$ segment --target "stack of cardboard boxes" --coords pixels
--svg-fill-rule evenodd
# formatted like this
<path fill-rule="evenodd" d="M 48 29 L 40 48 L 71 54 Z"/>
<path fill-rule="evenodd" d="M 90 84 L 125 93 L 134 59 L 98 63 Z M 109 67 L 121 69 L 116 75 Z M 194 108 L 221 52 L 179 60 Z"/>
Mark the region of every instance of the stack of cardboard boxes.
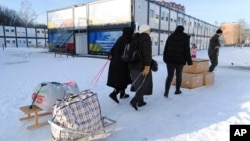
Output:
<path fill-rule="evenodd" d="M 194 59 L 193 60 L 193 65 L 187 66 L 189 65 L 185 65 L 183 69 L 182 78 L 182 80 L 181 87 L 186 88 L 192 89 L 195 88 L 212 84 L 214 81 L 214 73 L 212 72 L 208 72 L 209 66 L 209 60 L 205 59 L 201 59 L 198 58 Z M 175 85 L 176 83 L 176 81 L 174 77 L 172 84 Z"/>

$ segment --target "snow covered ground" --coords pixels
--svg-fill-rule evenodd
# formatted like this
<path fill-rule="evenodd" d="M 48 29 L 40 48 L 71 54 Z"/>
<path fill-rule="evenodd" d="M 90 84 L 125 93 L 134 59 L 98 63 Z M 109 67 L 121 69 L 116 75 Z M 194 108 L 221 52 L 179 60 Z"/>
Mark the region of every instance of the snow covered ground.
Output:
<path fill-rule="evenodd" d="M 106 87 L 108 64 L 95 87 L 92 87 L 91 82 L 106 62 L 107 60 L 98 58 L 76 57 L 57 56 L 56 59 L 52 53 L 48 53 L 47 49 L 23 48 L 6 48 L 4 51 L 0 50 L 0 103 L 1 107 L 0 112 L 0 141 L 49 141 L 51 130 L 49 125 L 30 130 L 25 129 L 27 126 L 33 124 L 33 120 L 23 121 L 18 120 L 25 115 L 19 110 L 19 107 L 31 104 L 31 95 L 38 83 L 51 81 L 60 82 L 76 81 L 81 91 L 82 90 L 90 89 L 98 94 L 103 116 L 106 116 L 117 121 L 112 128 L 112 135 L 102 140 L 109 141 L 229 141 L 229 124 L 246 124 L 250 125 L 250 89 L 249 85 L 250 71 L 250 47 L 245 47 L 241 48 L 235 47 L 224 47 L 220 49 L 219 64 L 215 71 L 215 82 L 211 85 L 194 89 L 182 89 L 183 94 L 179 95 L 174 95 L 174 86 L 171 87 L 170 93 L 167 99 L 163 97 L 165 79 L 167 74 L 165 65 L 162 60 L 162 56 L 154 56 L 154 59 L 158 61 L 159 67 L 158 72 L 153 72 L 154 91 L 152 96 L 145 97 L 147 105 L 136 111 L 128 104 L 134 94 L 127 89 L 127 91 L 130 95 L 129 99 L 120 100 L 120 104 L 117 104 L 110 99 L 108 95 L 113 89 L 107 86 Z M 198 51 L 198 58 L 208 59 L 207 50 Z M 41 121 L 51 119 L 52 116 L 42 117 Z"/>

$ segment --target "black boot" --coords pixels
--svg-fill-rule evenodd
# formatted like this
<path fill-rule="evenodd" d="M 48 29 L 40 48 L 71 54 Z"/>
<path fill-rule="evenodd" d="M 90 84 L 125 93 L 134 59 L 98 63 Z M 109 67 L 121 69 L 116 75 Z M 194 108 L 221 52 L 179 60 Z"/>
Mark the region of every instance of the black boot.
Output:
<path fill-rule="evenodd" d="M 147 103 L 143 101 L 142 102 L 138 102 L 138 105 L 136 106 L 140 107 L 145 106 Z"/>
<path fill-rule="evenodd" d="M 108 96 L 117 103 L 119 103 L 118 98 L 117 100 L 117 96 L 119 92 L 120 91 L 115 90 Z"/>
<path fill-rule="evenodd" d="M 138 110 L 137 105 L 137 103 L 135 99 L 133 99 L 130 101 L 130 105 L 137 111 Z"/>
<path fill-rule="evenodd" d="M 129 95 L 124 92 L 126 91 L 122 90 L 120 92 L 120 99 L 124 99 L 129 97 Z"/>
<path fill-rule="evenodd" d="M 175 93 L 177 95 L 183 93 L 179 90 L 176 90 Z"/>

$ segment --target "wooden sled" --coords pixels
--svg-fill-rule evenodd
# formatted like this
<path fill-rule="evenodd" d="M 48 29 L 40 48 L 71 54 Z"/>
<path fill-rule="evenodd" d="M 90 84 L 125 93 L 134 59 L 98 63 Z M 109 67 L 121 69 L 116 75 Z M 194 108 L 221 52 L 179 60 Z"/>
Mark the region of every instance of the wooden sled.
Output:
<path fill-rule="evenodd" d="M 20 118 L 20 121 L 32 119 L 34 119 L 34 124 L 27 127 L 27 129 L 30 129 L 40 127 L 48 124 L 48 121 L 42 122 L 40 122 L 38 121 L 39 117 L 48 115 L 52 114 L 52 112 L 48 112 L 38 113 L 42 111 L 42 109 L 41 109 L 35 105 L 34 106 L 33 104 L 32 109 L 30 109 L 30 106 L 26 106 L 20 107 L 20 109 L 23 113 L 27 115 L 26 117 Z"/>

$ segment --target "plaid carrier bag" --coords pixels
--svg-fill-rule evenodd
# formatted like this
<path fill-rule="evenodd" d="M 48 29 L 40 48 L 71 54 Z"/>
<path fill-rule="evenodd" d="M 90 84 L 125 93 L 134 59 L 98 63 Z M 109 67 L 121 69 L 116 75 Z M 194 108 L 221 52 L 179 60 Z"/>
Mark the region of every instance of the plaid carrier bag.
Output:
<path fill-rule="evenodd" d="M 92 92 L 88 90 L 81 92 L 78 94 L 65 96 L 65 97 L 62 101 L 58 100 L 54 106 L 53 109 L 53 119 L 49 122 L 51 126 L 51 139 L 54 141 L 72 141 L 82 137 L 92 135 L 98 132 L 103 131 L 104 128 L 102 120 L 101 111 L 98 99 L 97 94 Z"/>

